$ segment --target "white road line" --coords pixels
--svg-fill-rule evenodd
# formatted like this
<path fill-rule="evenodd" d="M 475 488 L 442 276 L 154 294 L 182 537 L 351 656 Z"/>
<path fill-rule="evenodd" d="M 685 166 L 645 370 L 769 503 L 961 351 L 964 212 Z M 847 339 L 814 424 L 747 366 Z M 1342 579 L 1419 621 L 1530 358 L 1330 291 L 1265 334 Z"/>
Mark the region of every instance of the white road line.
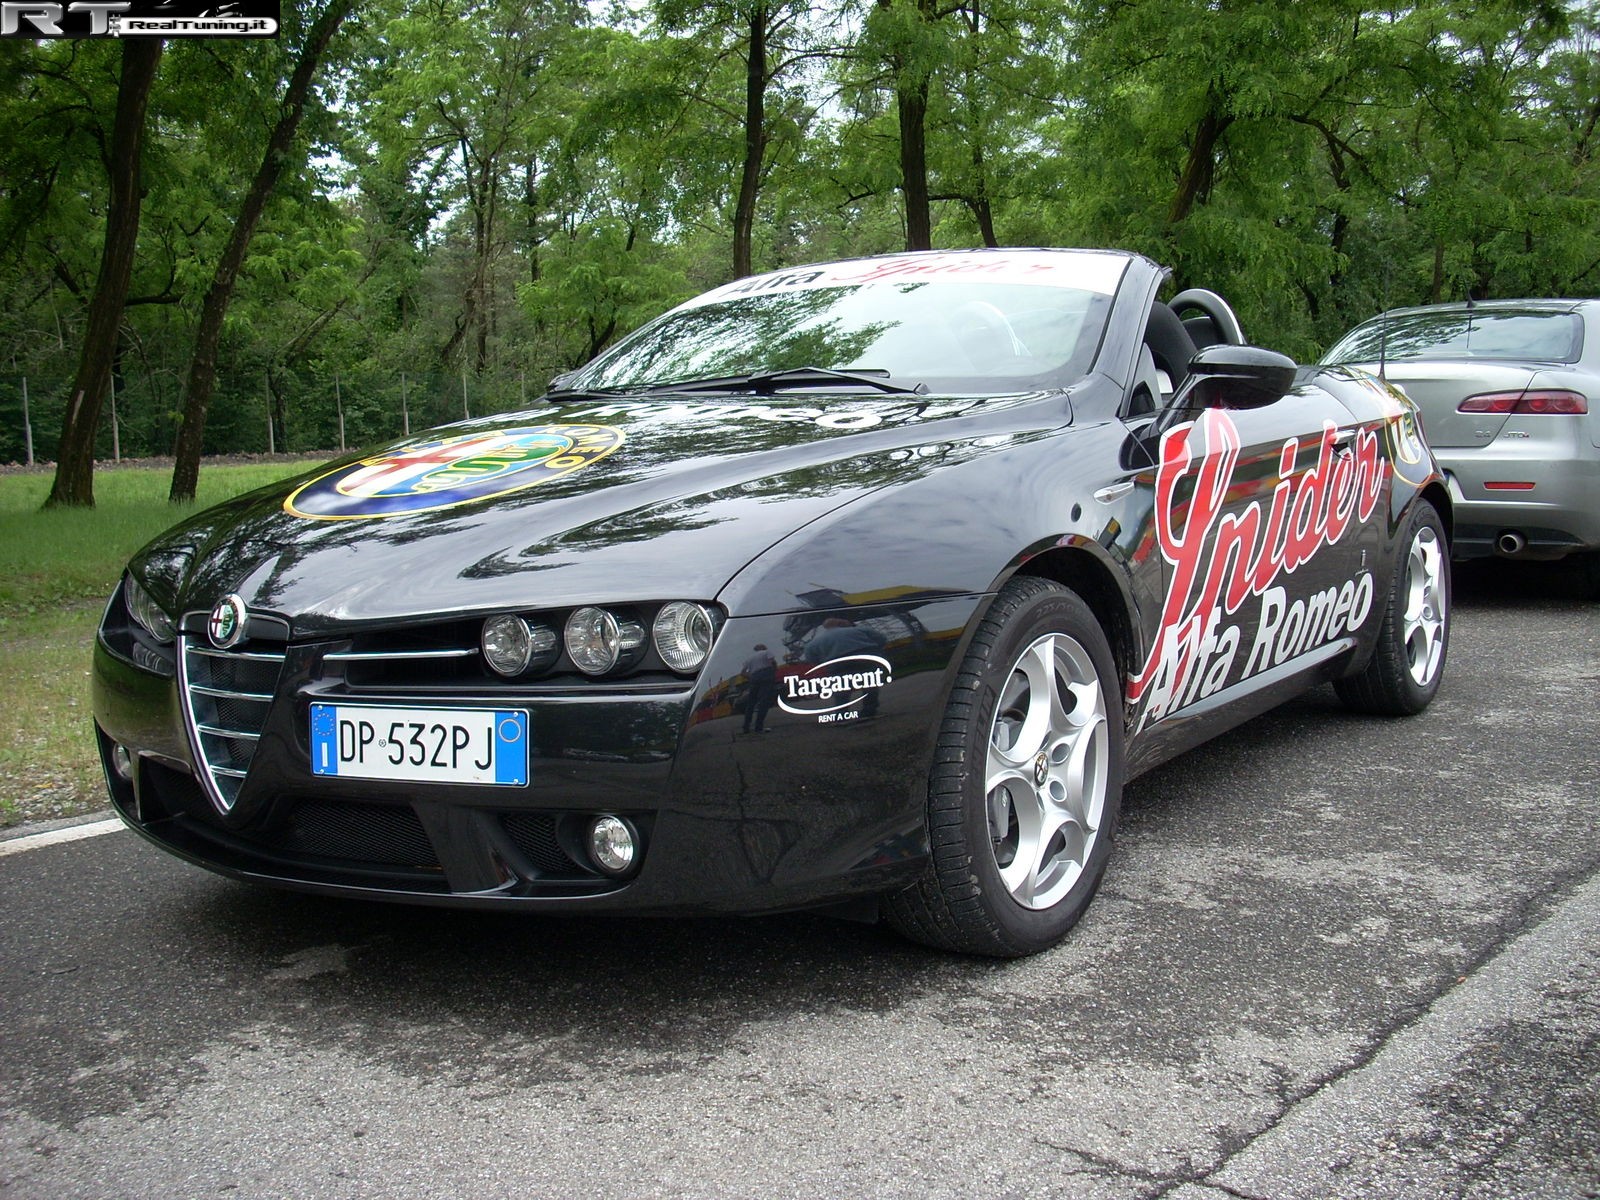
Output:
<path fill-rule="evenodd" d="M 85 839 L 113 832 L 125 827 L 120 819 L 113 818 L 0 841 L 0 857 L 57 844 Z"/>

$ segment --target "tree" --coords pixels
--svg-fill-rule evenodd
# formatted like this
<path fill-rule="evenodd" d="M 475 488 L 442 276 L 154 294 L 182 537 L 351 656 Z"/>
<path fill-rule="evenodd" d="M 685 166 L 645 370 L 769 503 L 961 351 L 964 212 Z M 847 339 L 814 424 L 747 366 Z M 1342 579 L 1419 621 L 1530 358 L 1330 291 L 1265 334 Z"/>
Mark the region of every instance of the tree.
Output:
<path fill-rule="evenodd" d="M 145 130 L 145 115 L 162 51 L 161 39 L 128 37 L 122 42 L 122 64 L 112 138 L 106 161 L 109 195 L 103 249 L 77 368 L 69 396 L 58 453 L 57 472 L 44 506 L 93 506 L 94 441 L 115 350 L 137 246 L 142 198 L 141 165 Z"/>
<path fill-rule="evenodd" d="M 296 60 L 260 164 L 245 196 L 204 298 L 183 396 L 183 417 L 176 444 L 174 472 L 168 498 L 175 503 L 194 500 L 207 413 L 216 377 L 218 347 L 225 317 L 241 267 L 267 203 L 287 165 L 320 60 L 352 6 L 354 0 L 329 0 L 307 33 Z"/>
<path fill-rule="evenodd" d="M 753 243 L 760 193 L 771 165 L 769 153 L 776 139 L 772 111 L 775 90 L 805 62 L 837 55 L 838 49 L 824 44 L 811 26 L 812 0 L 658 0 L 655 10 L 663 27 L 674 34 L 688 34 L 687 43 L 696 51 L 689 64 L 691 78 L 684 87 L 706 116 L 724 135 L 737 133 L 738 145 L 733 164 L 737 182 L 733 188 L 731 256 L 734 279 L 753 272 Z M 779 94 L 780 114 L 792 131 L 803 105 Z M 736 66 L 737 82 L 726 78 L 719 66 L 728 59 Z"/>
<path fill-rule="evenodd" d="M 559 120 L 559 109 L 542 100 L 546 65 L 585 20 L 584 10 L 572 0 L 542 5 L 523 0 L 433 0 L 424 7 L 408 7 L 385 23 L 383 58 L 368 65 L 369 131 L 385 170 L 423 195 L 434 214 L 459 208 L 468 240 L 458 310 L 438 356 L 442 363 L 459 354 L 479 373 L 489 365 L 489 343 L 496 320 L 495 264 L 507 250 L 508 196 L 538 192 L 536 159 L 549 122 Z"/>

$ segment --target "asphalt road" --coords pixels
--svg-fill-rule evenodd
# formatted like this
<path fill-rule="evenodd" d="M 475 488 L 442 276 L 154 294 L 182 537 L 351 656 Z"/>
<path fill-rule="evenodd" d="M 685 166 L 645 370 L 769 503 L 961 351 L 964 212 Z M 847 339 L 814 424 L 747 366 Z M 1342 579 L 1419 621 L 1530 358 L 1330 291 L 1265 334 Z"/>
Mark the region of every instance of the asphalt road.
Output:
<path fill-rule="evenodd" d="M 1600 1193 L 1600 605 L 1563 596 L 1561 578 L 1532 572 L 1463 580 L 1446 684 L 1426 715 L 1401 722 L 1348 717 L 1325 688 L 1139 781 L 1131 788 L 1112 872 L 1091 914 L 1056 952 L 1010 965 L 937 956 L 869 928 L 810 918 L 647 923 L 519 920 L 332 902 L 250 889 L 172 861 L 124 831 L 0 856 L 0 1189 L 5 1197 L 907 1196 L 1232 1197 L 1577 1197 Z"/>

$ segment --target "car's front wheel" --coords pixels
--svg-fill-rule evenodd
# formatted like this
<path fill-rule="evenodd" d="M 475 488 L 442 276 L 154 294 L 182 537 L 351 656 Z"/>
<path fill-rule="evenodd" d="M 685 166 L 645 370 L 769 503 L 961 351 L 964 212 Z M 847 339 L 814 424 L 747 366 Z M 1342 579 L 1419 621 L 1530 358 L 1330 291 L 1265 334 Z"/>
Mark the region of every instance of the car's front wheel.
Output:
<path fill-rule="evenodd" d="M 945 949 L 1007 957 L 1034 953 L 1059 942 L 1086 909 L 1104 874 L 1122 793 L 1124 740 L 1118 676 L 1106 637 L 1090 609 L 1074 592 L 1049 580 L 1017 577 L 1003 587 L 975 634 L 945 711 L 929 783 L 928 822 L 932 858 L 921 881 L 885 901 L 889 922 L 914 940 Z"/>

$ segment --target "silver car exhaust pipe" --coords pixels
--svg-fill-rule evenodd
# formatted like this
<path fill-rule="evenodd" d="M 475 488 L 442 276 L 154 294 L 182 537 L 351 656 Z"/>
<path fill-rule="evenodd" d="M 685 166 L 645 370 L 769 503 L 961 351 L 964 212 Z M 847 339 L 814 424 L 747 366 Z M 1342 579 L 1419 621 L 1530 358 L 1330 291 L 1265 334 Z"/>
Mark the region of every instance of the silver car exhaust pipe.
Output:
<path fill-rule="evenodd" d="M 1506 556 L 1514 556 L 1520 554 L 1526 547 L 1526 538 L 1521 534 L 1514 531 L 1508 531 L 1499 535 L 1496 541 L 1496 547 L 1499 553 Z"/>

